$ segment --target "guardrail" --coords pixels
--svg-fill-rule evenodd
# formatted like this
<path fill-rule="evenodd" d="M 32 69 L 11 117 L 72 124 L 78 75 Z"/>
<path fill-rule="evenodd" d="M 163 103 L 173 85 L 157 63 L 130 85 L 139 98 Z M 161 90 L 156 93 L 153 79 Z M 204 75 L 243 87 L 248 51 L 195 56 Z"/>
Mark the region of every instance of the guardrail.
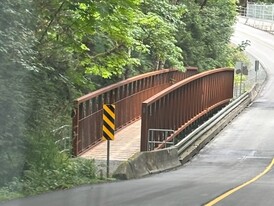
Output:
<path fill-rule="evenodd" d="M 233 98 L 233 91 L 234 69 L 222 68 L 204 72 L 188 78 L 182 81 L 177 83 L 145 101 L 142 105 L 141 146 L 141 151 L 146 151 L 149 149 L 148 142 L 148 133 L 149 129 L 163 129 L 174 130 L 175 132 L 165 139 L 165 143 L 171 141 L 189 126 L 213 110 L 222 107 L 230 102 L 231 98 Z M 161 141 L 161 133 L 155 139 L 155 141 Z M 163 148 L 165 144 L 159 144 L 158 149 Z"/>
<path fill-rule="evenodd" d="M 103 104 L 115 104 L 116 120 L 115 118 L 116 131 L 139 119 L 141 114 L 141 103 L 145 100 L 175 83 L 184 79 L 197 73 L 197 68 L 192 67 L 188 67 L 185 73 L 174 69 L 169 69 L 161 70 L 144 74 L 134 77 L 128 79 L 93 92 L 79 98 L 74 101 L 74 110 L 72 127 L 73 145 L 73 154 L 76 156 L 82 153 L 93 146 L 97 144 L 101 141 L 102 133 L 102 120 Z"/>
<path fill-rule="evenodd" d="M 225 117 L 236 108 L 238 107 L 249 98 L 249 94 L 247 92 L 245 93 L 235 100 L 230 104 L 229 104 L 219 112 L 216 114 L 203 124 L 188 135 L 185 138 L 175 145 L 175 146 L 178 150 L 178 154 L 179 156 L 189 148 L 197 139 L 201 138 L 202 135 L 212 128 Z"/>

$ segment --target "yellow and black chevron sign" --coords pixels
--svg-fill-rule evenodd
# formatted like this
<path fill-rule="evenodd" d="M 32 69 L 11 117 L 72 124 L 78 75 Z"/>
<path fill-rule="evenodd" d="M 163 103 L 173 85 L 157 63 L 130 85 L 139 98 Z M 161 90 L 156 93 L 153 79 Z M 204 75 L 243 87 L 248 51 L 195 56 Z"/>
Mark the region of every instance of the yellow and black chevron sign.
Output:
<path fill-rule="evenodd" d="M 114 120 L 115 122 L 115 105 L 109 104 L 111 105 L 104 104 L 103 107 L 103 135 L 102 139 L 105 140 L 114 140 L 114 135 L 115 125 Z"/>

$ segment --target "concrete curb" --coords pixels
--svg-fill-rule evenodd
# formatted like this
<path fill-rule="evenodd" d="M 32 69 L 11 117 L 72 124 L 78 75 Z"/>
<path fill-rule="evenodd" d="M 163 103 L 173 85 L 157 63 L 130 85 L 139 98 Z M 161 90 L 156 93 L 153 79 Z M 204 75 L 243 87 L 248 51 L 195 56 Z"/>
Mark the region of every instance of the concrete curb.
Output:
<path fill-rule="evenodd" d="M 173 148 L 168 148 L 160 150 L 150 151 L 144 152 L 140 152 L 136 154 L 131 158 L 127 161 L 121 164 L 114 173 L 113 176 L 114 178 L 124 180 L 143 177 L 150 174 L 157 173 L 170 169 L 180 166 L 181 164 L 179 160 L 177 148 L 171 147 Z"/>

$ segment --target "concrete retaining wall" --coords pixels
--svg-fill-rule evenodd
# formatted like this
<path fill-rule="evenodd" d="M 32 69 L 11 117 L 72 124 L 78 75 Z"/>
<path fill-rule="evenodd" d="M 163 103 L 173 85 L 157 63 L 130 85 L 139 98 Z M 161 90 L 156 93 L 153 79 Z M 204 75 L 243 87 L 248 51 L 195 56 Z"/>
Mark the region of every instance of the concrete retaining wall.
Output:
<path fill-rule="evenodd" d="M 142 152 L 136 154 L 131 158 L 127 161 L 121 164 L 114 173 L 113 176 L 114 178 L 126 180 L 124 179 L 130 179 L 142 177 L 153 173 L 158 173 L 165 170 L 174 168 L 180 166 L 181 164 L 179 160 L 177 148 L 169 148 L 165 149 L 159 150 L 154 151 Z"/>

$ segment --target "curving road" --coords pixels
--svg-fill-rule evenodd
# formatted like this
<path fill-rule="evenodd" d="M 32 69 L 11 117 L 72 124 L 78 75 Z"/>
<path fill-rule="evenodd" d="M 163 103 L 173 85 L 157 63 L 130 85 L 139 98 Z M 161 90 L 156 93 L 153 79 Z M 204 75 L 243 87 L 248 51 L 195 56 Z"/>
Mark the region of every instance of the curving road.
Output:
<path fill-rule="evenodd" d="M 0 205 L 7 206 L 88 206 L 141 206 L 170 205 L 187 206 L 204 205 L 219 196 L 217 205 L 237 206 L 259 206 L 257 205 L 270 206 L 274 205 L 274 170 L 271 163 L 274 156 L 274 70 L 274 36 L 238 23 L 235 27 L 235 34 L 232 38 L 232 41 L 238 43 L 247 39 L 251 41 L 251 46 L 247 47 L 247 51 L 264 63 L 268 73 L 269 77 L 267 84 L 258 98 L 211 142 L 190 162 L 178 169 L 167 173 L 162 173 L 141 179 L 105 184 L 85 186 L 69 190 L 50 193 L 35 197 L 8 202 Z M 236 191 L 232 191 L 233 187 Z M 214 205 L 210 203 L 207 205 Z"/>

